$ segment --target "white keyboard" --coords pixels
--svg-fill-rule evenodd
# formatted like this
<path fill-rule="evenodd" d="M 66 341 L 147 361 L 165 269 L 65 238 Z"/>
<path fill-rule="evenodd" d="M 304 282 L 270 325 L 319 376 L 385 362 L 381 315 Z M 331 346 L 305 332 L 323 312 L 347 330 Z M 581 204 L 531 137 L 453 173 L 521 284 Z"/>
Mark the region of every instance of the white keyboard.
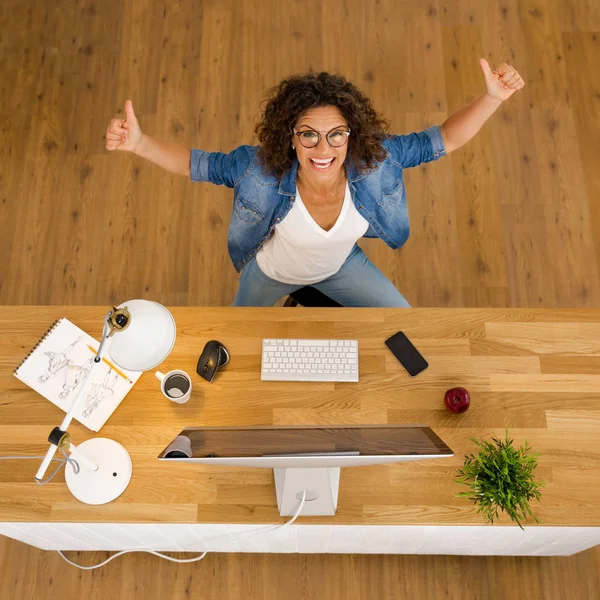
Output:
<path fill-rule="evenodd" d="M 262 360 L 261 379 L 268 381 L 315 381 L 358 382 L 358 342 L 354 340 L 277 339 L 264 339 L 262 349 Z"/>

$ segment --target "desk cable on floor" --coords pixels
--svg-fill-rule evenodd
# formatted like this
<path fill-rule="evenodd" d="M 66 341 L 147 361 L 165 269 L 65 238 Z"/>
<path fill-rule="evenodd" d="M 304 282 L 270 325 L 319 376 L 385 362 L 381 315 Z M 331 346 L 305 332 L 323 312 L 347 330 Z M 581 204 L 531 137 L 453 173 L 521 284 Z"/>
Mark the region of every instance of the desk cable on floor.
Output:
<path fill-rule="evenodd" d="M 65 561 L 73 566 L 83 570 L 91 570 L 102 567 L 114 559 L 124 554 L 138 552 L 149 553 L 172 562 L 179 563 L 188 563 L 197 562 L 203 559 L 209 551 L 206 551 L 198 557 L 187 559 L 177 559 L 166 555 L 156 551 L 139 549 L 121 551 L 99 564 L 90 566 L 83 566 L 75 563 L 70 560 L 59 550 L 58 552 Z M 268 533 L 283 528 L 292 524 L 298 517 L 304 505 L 306 497 L 306 491 L 303 491 L 303 495 L 295 514 L 290 520 L 283 524 L 258 528 L 252 532 L 240 532 L 243 534 L 250 533 L 253 535 L 248 535 L 232 536 L 232 534 L 223 534 L 206 539 L 205 541 L 210 541 L 222 537 L 229 537 L 231 541 L 235 542 L 239 539 L 246 539 L 253 536 Z"/>
<path fill-rule="evenodd" d="M 99 564 L 90 566 L 83 566 L 73 562 L 66 557 L 60 549 L 57 553 L 68 563 L 73 566 L 82 570 L 91 570 L 102 567 L 114 559 L 125 554 L 137 552 L 149 553 L 173 562 L 182 564 L 196 562 L 202 560 L 209 551 L 206 551 L 200 556 L 188 559 L 177 559 L 153 550 L 135 549 L 121 551 Z M 288 521 L 280 525 L 273 525 L 260 527 L 248 532 L 241 532 L 237 537 L 230 534 L 223 534 L 209 538 L 204 541 L 209 541 L 223 537 L 229 537 L 230 541 L 244 540 L 254 536 L 269 533 L 278 529 L 284 528 L 292 524 L 300 514 L 303 508 L 306 498 L 306 490 L 304 490 L 298 507 L 292 518 Z M 70 463 L 76 474 L 79 472 L 79 464 L 73 459 L 69 458 L 63 449 L 64 459 L 56 458 L 51 459 L 60 461 L 61 463 L 53 473 L 47 479 L 42 482 L 35 480 L 40 485 L 44 485 L 50 481 L 65 464 Z M 43 459 L 43 456 L 1 456 L 0 460 Z"/>

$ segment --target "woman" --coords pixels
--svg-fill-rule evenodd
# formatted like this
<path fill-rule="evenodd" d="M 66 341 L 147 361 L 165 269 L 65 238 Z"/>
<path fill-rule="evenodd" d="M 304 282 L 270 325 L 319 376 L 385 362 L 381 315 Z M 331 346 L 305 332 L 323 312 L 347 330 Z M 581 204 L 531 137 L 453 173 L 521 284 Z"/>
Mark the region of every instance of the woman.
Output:
<path fill-rule="evenodd" d="M 227 154 L 186 148 L 178 144 L 156 140 L 142 133 L 130 100 L 125 103 L 126 119 L 112 118 L 106 131 L 107 150 L 129 150 L 173 172 L 189 175 L 193 181 L 210 182 L 234 188 L 234 206 L 228 234 L 228 249 L 233 262 L 241 277 L 233 306 L 272 306 L 277 300 L 308 284 L 345 306 L 410 307 L 406 299 L 370 261 L 356 243 L 361 237 L 379 237 L 394 250 L 405 243 L 410 231 L 401 170 L 440 158 L 469 141 L 501 103 L 525 85 L 516 70 L 504 63 L 493 72 L 484 58 L 479 61 L 486 81 L 486 92 L 466 107 L 451 115 L 443 124 L 418 133 L 399 136 L 386 134 L 387 123 L 375 112 L 369 99 L 343 77 L 325 73 L 291 76 L 272 89 L 261 121 L 256 128 L 261 146 L 242 146 Z"/>

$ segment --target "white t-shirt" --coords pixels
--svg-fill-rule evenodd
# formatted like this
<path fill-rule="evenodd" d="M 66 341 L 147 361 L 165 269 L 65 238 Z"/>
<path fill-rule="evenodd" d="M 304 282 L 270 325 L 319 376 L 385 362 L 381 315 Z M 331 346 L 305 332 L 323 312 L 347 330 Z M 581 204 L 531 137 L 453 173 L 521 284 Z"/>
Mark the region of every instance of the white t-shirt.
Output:
<path fill-rule="evenodd" d="M 256 257 L 258 265 L 265 275 L 283 283 L 307 285 L 321 281 L 336 273 L 341 267 L 351 252 L 357 240 L 365 234 L 368 228 L 368 223 L 355 208 L 347 182 L 342 210 L 335 224 L 328 232 L 323 229 L 311 217 L 297 190 L 294 204 L 283 220 L 275 228 L 273 236 L 262 246 Z"/>

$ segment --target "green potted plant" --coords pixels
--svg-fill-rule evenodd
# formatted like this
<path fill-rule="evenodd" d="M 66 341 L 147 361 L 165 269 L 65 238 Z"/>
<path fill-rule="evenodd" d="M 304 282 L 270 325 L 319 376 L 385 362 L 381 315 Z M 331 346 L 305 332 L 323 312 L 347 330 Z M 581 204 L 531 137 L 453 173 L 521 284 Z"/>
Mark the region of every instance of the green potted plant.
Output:
<path fill-rule="evenodd" d="M 529 503 L 532 499 L 539 500 L 541 496 L 540 489 L 545 483 L 534 479 L 534 472 L 537 465 L 537 455 L 531 453 L 531 449 L 527 441 L 518 449 L 513 446 L 513 440 L 508 438 L 508 430 L 506 430 L 506 437 L 504 441 L 494 437 L 491 441 L 469 438 L 479 447 L 479 453 L 466 455 L 463 466 L 458 472 L 458 483 L 468 486 L 471 490 L 460 492 L 458 496 L 467 497 L 478 506 L 477 512 L 482 514 L 488 522 L 493 524 L 500 511 L 504 512 L 523 529 L 521 521 L 530 517 L 539 522 L 532 512 Z"/>

